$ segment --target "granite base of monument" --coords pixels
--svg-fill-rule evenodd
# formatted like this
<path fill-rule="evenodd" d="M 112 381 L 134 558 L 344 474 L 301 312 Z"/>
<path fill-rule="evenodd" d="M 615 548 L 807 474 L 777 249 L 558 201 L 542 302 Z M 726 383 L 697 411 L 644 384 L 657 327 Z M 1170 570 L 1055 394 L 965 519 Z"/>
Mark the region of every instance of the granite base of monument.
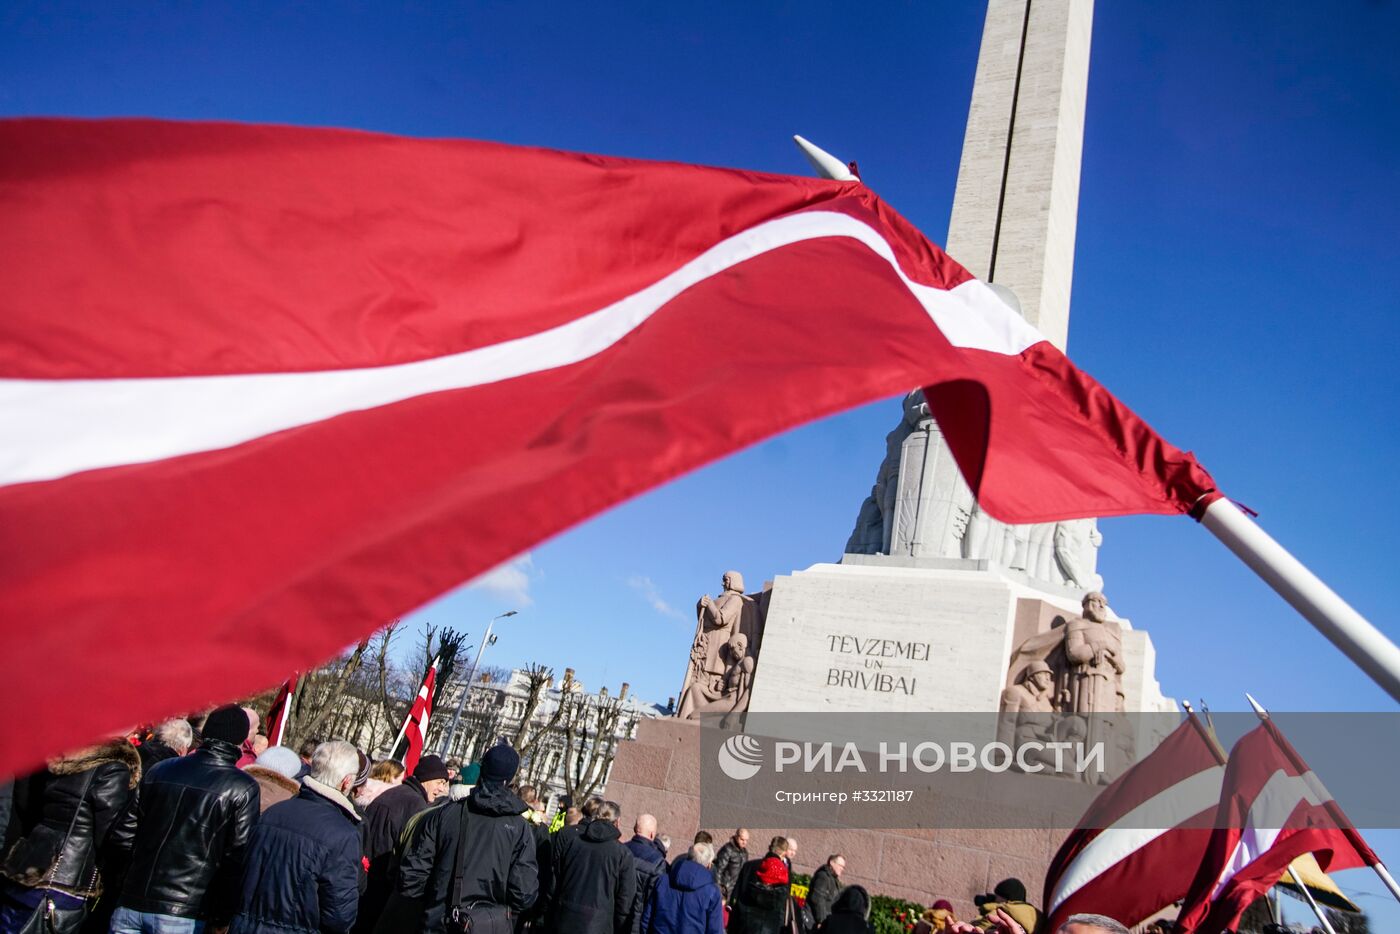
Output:
<path fill-rule="evenodd" d="M 1023 880 L 1031 892 L 1037 893 L 1051 859 L 1069 831 L 1062 829 L 870 829 L 763 826 L 758 812 L 750 823 L 750 855 L 758 857 L 772 835 L 791 835 L 798 840 L 797 870 L 809 874 L 831 854 L 842 853 L 848 862 L 842 882 L 862 884 L 873 892 L 928 904 L 941 897 L 952 901 L 959 917 L 976 917 L 973 896 L 990 891 L 998 881 L 1013 876 Z M 698 829 L 712 833 L 718 847 L 736 828 L 700 826 L 700 723 L 667 718 L 640 722 L 636 739 L 620 743 L 605 794 L 622 806 L 624 830 L 641 812 L 656 815 L 661 831 L 671 835 L 673 856 L 683 852 Z M 1056 781 L 1026 776 L 1025 781 Z"/>

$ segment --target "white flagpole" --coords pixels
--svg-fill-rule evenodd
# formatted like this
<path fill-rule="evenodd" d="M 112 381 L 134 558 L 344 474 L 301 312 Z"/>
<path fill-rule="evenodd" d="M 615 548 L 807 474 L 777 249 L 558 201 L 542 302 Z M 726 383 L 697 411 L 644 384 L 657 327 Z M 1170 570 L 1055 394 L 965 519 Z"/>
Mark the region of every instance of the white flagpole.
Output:
<path fill-rule="evenodd" d="M 1321 924 L 1328 934 L 1336 934 L 1335 930 L 1323 912 L 1292 863 L 1290 861 L 1289 870 L 1303 895 Z"/>
<path fill-rule="evenodd" d="M 1377 856 L 1377 862 L 1370 865 L 1394 897 L 1400 903 L 1400 887 Z M 1270 713 L 1251 695 L 1246 693 L 1246 697 L 1257 716 L 1261 721 L 1270 720 Z M 1330 812 L 1340 827 L 1344 822 L 1344 817 L 1329 792 L 1326 792 Z M 1294 878 L 1300 888 L 1307 889 L 1295 871 Z M 1360 840 L 1360 832 L 1353 829 L 1353 831 Z M 1325 791 L 1325 787 L 1320 782 L 1316 783 Z M 1301 768 L 1305 763 L 1294 763 Z M 1292 867 L 1290 863 L 1290 872 Z"/>
<path fill-rule="evenodd" d="M 843 181 L 855 181 L 859 180 L 842 161 L 799 135 L 794 135 L 793 140 L 819 176 L 829 179 Z"/>
<path fill-rule="evenodd" d="M 1200 522 L 1301 614 L 1320 632 L 1364 671 L 1396 701 L 1400 703 L 1400 649 L 1248 517 L 1228 499 L 1222 497 L 1211 503 L 1203 512 Z"/>

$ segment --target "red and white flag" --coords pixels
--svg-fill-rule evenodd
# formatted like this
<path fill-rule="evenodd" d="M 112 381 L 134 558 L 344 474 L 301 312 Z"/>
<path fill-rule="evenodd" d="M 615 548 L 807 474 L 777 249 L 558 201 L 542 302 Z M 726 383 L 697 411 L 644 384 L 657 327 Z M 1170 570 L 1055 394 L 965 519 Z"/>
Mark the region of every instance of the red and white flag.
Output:
<path fill-rule="evenodd" d="M 1292 861 L 1305 853 L 1313 853 L 1321 870 L 1328 872 L 1377 864 L 1377 858 L 1319 780 L 1269 719 L 1241 738 L 1231 751 L 1211 840 L 1176 924 L 1183 934 L 1216 934 L 1233 928 L 1245 909 L 1277 882 Z"/>
<path fill-rule="evenodd" d="M 1225 769 L 1218 755 L 1192 717 L 1171 733 L 1151 754 L 1137 763 L 1099 795 L 1057 853 L 1046 875 L 1043 903 L 1050 920 L 1047 930 L 1055 930 L 1072 914 L 1083 912 L 1105 913 L 1132 927 L 1186 895 L 1209 842 Z"/>
<path fill-rule="evenodd" d="M 266 734 L 271 746 L 283 745 L 287 725 L 290 719 L 291 706 L 297 688 L 298 676 L 294 675 L 283 683 L 270 708 L 267 720 L 268 725 Z"/>
<path fill-rule="evenodd" d="M 802 423 L 921 385 L 965 475 L 989 514 L 1012 523 L 1131 513 L 1186 513 L 1215 487 L 1191 455 L 1175 449 L 862 184 L 604 157 L 468 141 L 407 139 L 352 131 L 144 120 L 0 120 L 0 613 L 0 658 L 64 658 L 65 679 L 26 664 L 0 678 L 0 709 L 34 711 L 33 727 L 0 735 L 0 775 L 125 725 L 249 692 L 333 655 L 381 625 L 600 511 L 701 465 Z M 181 664 L 151 665 L 149 632 L 179 630 Z"/>
<path fill-rule="evenodd" d="M 439 659 L 435 657 L 430 664 L 418 693 L 412 703 L 399 737 L 391 751 L 391 756 L 405 740 L 406 748 L 400 760 L 404 767 L 406 774 L 412 774 L 424 750 L 428 724 L 432 714 L 435 681 Z"/>

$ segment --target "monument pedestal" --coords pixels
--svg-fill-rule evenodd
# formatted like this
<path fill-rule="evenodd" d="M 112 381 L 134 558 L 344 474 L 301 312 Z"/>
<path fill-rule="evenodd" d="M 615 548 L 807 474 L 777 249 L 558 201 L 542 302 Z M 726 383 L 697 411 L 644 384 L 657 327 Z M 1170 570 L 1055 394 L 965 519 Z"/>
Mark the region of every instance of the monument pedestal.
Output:
<path fill-rule="evenodd" d="M 768 596 L 762 648 L 748 710 L 755 712 L 997 712 L 1002 690 L 1010 685 L 1012 651 L 1030 637 L 1050 631 L 1057 617 L 1079 615 L 1081 591 L 1029 579 L 1028 575 L 981 560 L 846 555 L 841 564 L 822 564 L 773 580 Z M 1125 709 L 1144 712 L 1175 711 L 1175 703 L 1163 696 L 1154 674 L 1155 652 L 1148 634 L 1119 619 L 1123 632 Z"/>
<path fill-rule="evenodd" d="M 798 841 L 797 871 L 811 874 L 830 854 L 843 853 L 848 863 L 842 883 L 863 885 L 872 892 L 930 904 L 939 897 L 951 899 L 960 917 L 977 917 L 972 896 L 990 891 L 998 881 L 1012 876 L 1022 879 L 1033 893 L 1043 880 L 1046 868 L 1069 831 L 1061 829 L 883 829 L 763 827 L 756 819 L 751 825 L 750 856 L 758 858 L 772 835 L 794 836 Z M 656 815 L 660 831 L 671 835 L 673 858 L 684 852 L 700 825 L 700 724 L 694 721 L 664 719 L 641 721 L 636 739 L 620 743 L 605 795 L 621 805 L 624 828 L 643 812 Z M 734 827 L 706 827 L 719 847 L 734 832 Z M 1027 775 L 1026 782 L 1056 781 Z"/>

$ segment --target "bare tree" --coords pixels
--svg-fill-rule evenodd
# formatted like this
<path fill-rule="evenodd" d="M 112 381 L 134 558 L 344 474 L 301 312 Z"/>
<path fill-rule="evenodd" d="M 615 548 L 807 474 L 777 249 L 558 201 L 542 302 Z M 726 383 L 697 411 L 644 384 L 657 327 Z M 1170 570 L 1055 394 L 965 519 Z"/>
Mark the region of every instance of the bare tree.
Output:
<path fill-rule="evenodd" d="M 561 728 L 564 746 L 564 782 L 566 791 L 572 800 L 580 801 L 592 794 L 605 778 L 615 756 L 619 728 L 626 713 L 624 692 L 615 698 L 609 696 L 606 688 L 602 688 L 595 697 L 576 690 L 560 697 L 560 704 L 565 708 Z M 630 732 L 630 721 L 626 728 Z"/>
<path fill-rule="evenodd" d="M 294 740 L 299 741 L 318 736 L 327 718 L 338 709 L 350 677 L 359 669 L 369 645 L 369 640 L 364 640 L 345 656 L 330 664 L 308 672 L 299 691 L 296 713 L 291 724 Z"/>

